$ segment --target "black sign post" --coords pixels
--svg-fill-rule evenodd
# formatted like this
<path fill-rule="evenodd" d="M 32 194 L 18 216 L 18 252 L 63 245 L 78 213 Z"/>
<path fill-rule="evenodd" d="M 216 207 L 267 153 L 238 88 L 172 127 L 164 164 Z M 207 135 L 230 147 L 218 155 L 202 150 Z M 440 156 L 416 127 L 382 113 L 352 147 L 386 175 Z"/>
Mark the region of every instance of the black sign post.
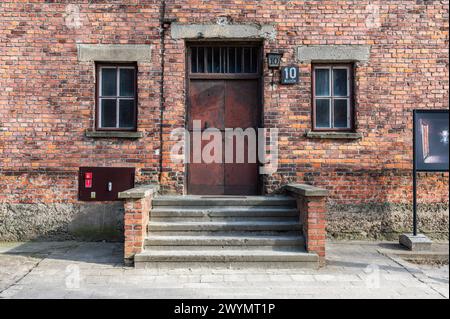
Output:
<path fill-rule="evenodd" d="M 449 110 L 414 110 L 413 113 L 413 236 L 418 236 L 417 213 L 417 172 L 440 172 L 449 171 Z"/>

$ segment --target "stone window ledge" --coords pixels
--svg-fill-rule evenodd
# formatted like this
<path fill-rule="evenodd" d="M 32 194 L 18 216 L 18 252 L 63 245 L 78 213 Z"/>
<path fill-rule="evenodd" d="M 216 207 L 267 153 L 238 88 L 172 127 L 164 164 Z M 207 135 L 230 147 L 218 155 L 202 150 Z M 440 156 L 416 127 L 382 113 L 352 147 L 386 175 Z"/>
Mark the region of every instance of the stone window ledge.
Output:
<path fill-rule="evenodd" d="M 144 136 L 143 132 L 137 132 L 117 131 L 98 131 L 86 130 L 85 132 L 85 136 L 91 138 L 119 138 L 136 139 L 141 138 Z"/>
<path fill-rule="evenodd" d="M 354 140 L 358 140 L 363 138 L 362 133 L 350 132 L 331 132 L 311 131 L 307 131 L 305 135 L 307 138 L 316 139 L 339 139 Z"/>

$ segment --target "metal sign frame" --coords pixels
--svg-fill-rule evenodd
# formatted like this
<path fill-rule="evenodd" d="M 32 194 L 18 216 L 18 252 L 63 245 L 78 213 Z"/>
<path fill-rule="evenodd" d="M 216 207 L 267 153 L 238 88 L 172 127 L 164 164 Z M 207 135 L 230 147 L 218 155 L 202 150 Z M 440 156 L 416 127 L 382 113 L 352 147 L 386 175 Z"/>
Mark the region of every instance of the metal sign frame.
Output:
<path fill-rule="evenodd" d="M 280 68 L 281 64 L 282 56 L 283 58 L 283 53 L 274 52 L 270 52 L 266 54 L 268 66 L 269 69 L 276 69 Z"/>

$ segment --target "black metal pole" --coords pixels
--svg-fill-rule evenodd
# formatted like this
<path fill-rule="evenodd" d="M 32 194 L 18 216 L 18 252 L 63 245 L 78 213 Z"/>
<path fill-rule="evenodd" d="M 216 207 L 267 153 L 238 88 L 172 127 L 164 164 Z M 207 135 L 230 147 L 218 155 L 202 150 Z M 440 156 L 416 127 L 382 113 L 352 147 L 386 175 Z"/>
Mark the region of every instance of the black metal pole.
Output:
<path fill-rule="evenodd" d="M 416 236 L 417 236 L 417 197 L 416 193 L 417 189 L 417 176 L 416 171 L 417 170 L 413 169 L 413 235 Z"/>
<path fill-rule="evenodd" d="M 413 111 L 413 236 L 417 236 L 417 193 L 416 195 L 417 189 L 417 182 L 416 161 L 416 113 L 414 109 Z"/>

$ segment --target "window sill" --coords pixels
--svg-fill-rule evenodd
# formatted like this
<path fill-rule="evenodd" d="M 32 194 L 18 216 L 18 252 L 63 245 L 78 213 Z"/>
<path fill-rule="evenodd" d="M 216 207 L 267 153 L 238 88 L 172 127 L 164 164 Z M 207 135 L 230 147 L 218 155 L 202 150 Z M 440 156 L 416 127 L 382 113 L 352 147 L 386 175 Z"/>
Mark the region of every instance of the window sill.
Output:
<path fill-rule="evenodd" d="M 137 132 L 117 131 L 96 131 L 86 130 L 85 132 L 85 136 L 91 138 L 119 138 L 136 139 L 141 138 L 144 136 L 143 132 Z"/>
<path fill-rule="evenodd" d="M 348 132 L 330 132 L 310 131 L 311 130 L 307 131 L 305 136 L 308 138 L 315 139 L 339 139 L 354 140 L 358 140 L 363 138 L 362 133 Z"/>

